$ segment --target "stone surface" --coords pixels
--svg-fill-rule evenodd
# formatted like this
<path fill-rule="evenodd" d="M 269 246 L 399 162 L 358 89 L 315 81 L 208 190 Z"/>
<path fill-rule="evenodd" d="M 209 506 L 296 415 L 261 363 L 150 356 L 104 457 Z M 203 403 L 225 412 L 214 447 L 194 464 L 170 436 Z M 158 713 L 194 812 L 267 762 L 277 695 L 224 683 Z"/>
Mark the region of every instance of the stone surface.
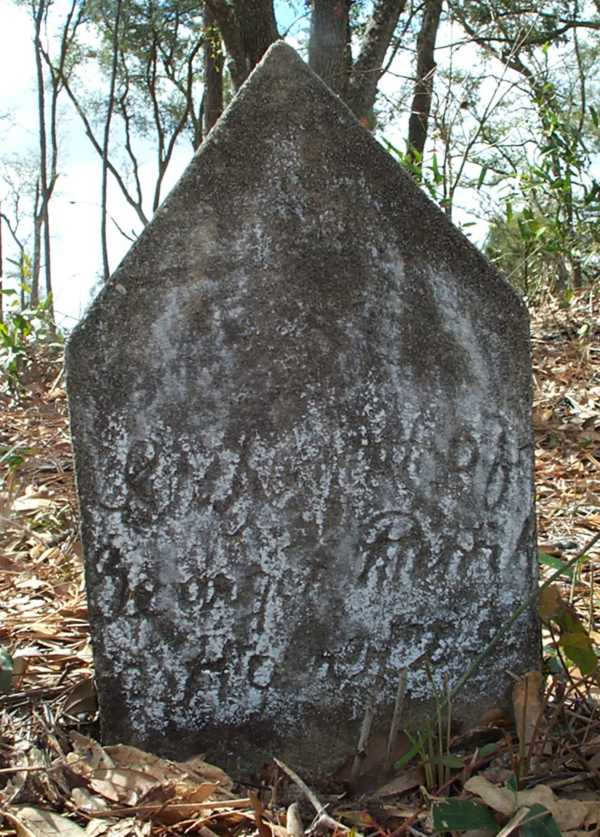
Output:
<path fill-rule="evenodd" d="M 525 310 L 512 291 L 289 47 L 280 43 L 272 47 L 67 343 L 67 372 L 98 687 L 104 736 L 179 757 L 198 752 L 236 772 L 249 773 L 274 754 L 311 774 L 328 772 L 356 746 L 366 703 L 377 692 L 375 731 L 388 729 L 400 668 L 409 667 L 405 720 L 418 719 L 429 705 L 428 664 L 438 685 L 457 678 L 535 584 L 528 324 Z M 536 616 L 526 614 L 464 690 L 455 711 L 467 719 L 505 698 L 510 687 L 506 669 L 519 673 L 539 664 Z"/>

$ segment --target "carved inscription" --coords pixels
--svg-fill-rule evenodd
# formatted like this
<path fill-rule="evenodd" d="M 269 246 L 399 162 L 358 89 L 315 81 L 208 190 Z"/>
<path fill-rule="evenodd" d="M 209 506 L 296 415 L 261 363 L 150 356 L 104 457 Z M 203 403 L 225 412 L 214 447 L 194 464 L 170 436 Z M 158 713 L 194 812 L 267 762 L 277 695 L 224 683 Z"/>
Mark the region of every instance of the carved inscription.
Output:
<path fill-rule="evenodd" d="M 411 590 L 412 597 L 427 596 L 436 585 L 451 609 L 453 589 L 468 583 L 473 554 L 486 555 L 490 573 L 498 579 L 504 571 L 497 544 L 506 539 L 494 510 L 510 498 L 512 468 L 519 472 L 519 451 L 502 416 L 491 415 L 464 425 L 449 435 L 443 425 L 420 412 L 409 422 L 404 419 L 389 462 L 381 463 L 376 439 L 385 432 L 386 413 L 367 404 L 365 424 L 320 435 L 313 430 L 320 417 L 316 408 L 308 411 L 307 420 L 284 439 L 241 438 L 231 451 L 222 440 L 199 436 L 172 437 L 167 427 L 156 427 L 148 438 L 135 440 L 105 461 L 121 468 L 121 480 L 104 501 L 115 522 L 103 535 L 102 559 L 113 582 L 107 594 L 107 611 L 128 618 L 134 614 L 161 613 L 161 629 L 176 630 L 181 613 L 201 613 L 211 629 L 199 630 L 195 653 L 187 665 L 196 682 L 216 685 L 225 663 L 257 690 L 256 705 L 263 705 L 276 668 L 293 644 L 282 628 L 287 600 L 293 602 L 299 589 L 313 590 L 315 599 L 331 597 L 335 578 L 346 575 L 354 586 L 385 597 L 392 590 Z M 438 649 L 440 636 L 452 637 L 453 625 L 436 624 L 436 641 L 419 639 L 419 606 L 412 605 L 409 616 L 380 617 L 378 636 L 388 636 L 391 645 L 412 649 L 414 660 L 390 661 L 390 678 L 395 664 L 417 663 Z M 366 637 L 358 636 L 338 649 L 317 642 L 306 666 L 333 668 L 349 683 L 376 662 L 377 652 Z M 220 639 L 233 612 L 247 639 L 247 650 Z M 135 561 L 122 559 L 129 546 L 119 533 L 129 527 L 138 532 Z M 284 618 L 306 631 L 301 612 Z M 177 613 L 161 612 L 161 601 L 177 604 Z M 264 650 L 256 646 L 256 637 L 265 636 Z M 348 602 L 340 592 L 340 606 L 353 609 Z M 260 556 L 260 563 L 248 563 L 248 555 Z M 311 615 L 311 631 L 315 633 L 315 614 Z M 348 498 L 345 507 L 339 503 L 341 494 Z M 443 518 L 453 520 L 445 532 Z M 184 530 L 192 522 L 193 534 Z"/>

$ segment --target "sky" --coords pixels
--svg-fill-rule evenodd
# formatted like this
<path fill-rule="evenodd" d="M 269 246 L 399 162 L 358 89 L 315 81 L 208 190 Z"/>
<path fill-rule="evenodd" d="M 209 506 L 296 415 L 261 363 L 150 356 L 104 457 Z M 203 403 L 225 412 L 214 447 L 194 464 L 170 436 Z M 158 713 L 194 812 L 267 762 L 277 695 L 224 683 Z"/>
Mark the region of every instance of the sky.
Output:
<path fill-rule="evenodd" d="M 81 316 L 90 300 L 90 294 L 99 287 L 100 254 L 100 169 L 98 156 L 85 136 L 78 118 L 66 103 L 62 105 L 60 123 L 61 147 L 60 175 L 56 191 L 51 203 L 52 261 L 55 308 L 59 324 L 66 328 L 71 328 Z M 0 122 L 0 148 L 3 156 L 15 154 L 28 156 L 35 160 L 37 152 L 37 117 L 35 103 L 34 55 L 32 41 L 32 27 L 27 9 L 8 0 L 0 0 L 0 116 L 7 114 Z M 109 207 L 121 227 L 127 230 L 135 226 L 135 220 L 113 184 L 109 183 Z M 175 156 L 162 193 L 164 197 L 181 174 L 192 155 L 191 146 L 187 142 Z M 130 245 L 112 226 L 109 241 L 111 265 L 113 270 Z M 10 239 L 8 231 L 3 229 L 4 255 L 10 256 Z M 284 29 L 291 21 L 279 20 L 280 28 Z M 55 0 L 55 10 L 66 0 Z M 4 273 L 10 267 L 5 260 Z"/>
<path fill-rule="evenodd" d="M 58 280 L 55 295 L 56 306 L 67 318 L 78 317 L 89 296 L 89 289 L 97 264 L 96 251 L 97 205 L 96 172 L 91 170 L 89 152 L 83 143 L 75 150 L 69 142 L 69 158 L 59 182 L 56 203 L 52 207 L 51 223 L 54 220 L 53 251 L 56 263 L 55 274 Z M 0 115 L 9 114 L 0 123 L 3 155 L 19 154 L 35 159 L 37 152 L 37 117 L 35 109 L 34 56 L 31 38 L 31 25 L 26 9 L 5 1 L 1 4 L 0 19 Z M 4 256 L 10 255 L 11 243 L 8 231 L 3 229 Z M 11 268 L 5 261 L 4 273 Z"/>
<path fill-rule="evenodd" d="M 65 102 L 62 107 L 60 118 L 60 141 L 62 157 L 59 163 L 60 173 L 56 191 L 51 203 L 52 263 L 55 308 L 58 322 L 65 328 L 71 328 L 81 316 L 99 282 L 101 262 L 100 237 L 100 181 L 101 173 L 98 156 L 85 136 L 78 118 Z M 7 118 L 0 119 L 0 146 L 3 157 L 18 154 L 35 159 L 37 152 L 37 126 L 32 29 L 27 10 L 5 0 L 0 0 L 0 116 L 8 114 Z M 133 226 L 133 219 L 113 184 L 109 186 L 112 212 L 126 230 Z M 182 172 L 192 155 L 191 145 L 175 156 L 166 184 L 165 196 Z M 130 245 L 113 227 L 109 239 L 111 266 L 113 270 Z M 3 246 L 5 257 L 11 255 L 11 242 L 8 230 L 3 229 Z M 5 258 L 4 274 L 11 269 Z"/>

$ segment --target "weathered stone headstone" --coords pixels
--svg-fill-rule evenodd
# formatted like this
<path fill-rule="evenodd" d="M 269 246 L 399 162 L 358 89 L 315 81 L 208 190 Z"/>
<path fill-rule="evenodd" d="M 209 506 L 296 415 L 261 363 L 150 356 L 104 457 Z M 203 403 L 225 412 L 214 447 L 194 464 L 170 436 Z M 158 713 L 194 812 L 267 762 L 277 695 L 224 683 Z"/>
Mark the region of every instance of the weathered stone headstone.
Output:
<path fill-rule="evenodd" d="M 404 721 L 417 718 L 430 706 L 429 664 L 437 684 L 454 683 L 535 584 L 528 330 L 526 311 L 513 292 L 288 46 L 272 47 L 68 342 L 67 369 L 98 690 L 105 736 L 169 755 L 203 752 L 211 760 L 248 773 L 274 754 L 312 773 L 328 771 L 356 746 L 365 706 L 376 691 L 375 731 L 388 728 L 401 668 L 409 669 Z M 511 684 L 505 671 L 522 672 L 538 664 L 536 617 L 528 612 L 461 693 L 454 711 L 468 719 L 505 698 Z"/>

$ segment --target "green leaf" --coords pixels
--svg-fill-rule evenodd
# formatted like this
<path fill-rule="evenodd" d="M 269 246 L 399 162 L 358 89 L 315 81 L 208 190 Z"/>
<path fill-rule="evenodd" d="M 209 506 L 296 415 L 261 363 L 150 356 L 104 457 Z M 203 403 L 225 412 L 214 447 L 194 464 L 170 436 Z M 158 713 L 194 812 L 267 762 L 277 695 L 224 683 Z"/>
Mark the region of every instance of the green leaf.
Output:
<path fill-rule="evenodd" d="M 589 110 L 592 121 L 594 127 L 598 128 L 599 120 L 598 113 L 594 107 L 593 106 L 589 106 Z"/>
<path fill-rule="evenodd" d="M 435 832 L 454 831 L 465 831 L 473 829 L 489 829 L 496 833 L 498 829 L 498 824 L 490 809 L 483 804 L 474 800 L 448 799 L 433 805 L 433 823 Z"/>
<path fill-rule="evenodd" d="M 441 765 L 452 768 L 462 769 L 465 765 L 465 760 L 451 753 L 449 753 L 442 756 L 434 757 L 429 760 L 431 764 Z"/>
<path fill-rule="evenodd" d="M 561 832 L 551 813 L 540 804 L 535 804 L 531 808 L 527 817 L 520 825 L 520 833 L 525 837 L 561 837 Z"/>
<path fill-rule="evenodd" d="M 579 667 L 583 675 L 590 674 L 596 669 L 598 662 L 591 639 L 584 631 L 577 630 L 562 634 L 560 638 L 560 644 L 568 658 Z"/>
<path fill-rule="evenodd" d="M 0 646 L 0 692 L 5 692 L 10 691 L 12 683 L 12 677 L 14 666 L 13 659 L 6 649 Z"/>
<path fill-rule="evenodd" d="M 573 577 L 573 568 L 568 566 L 560 559 L 554 556 L 549 555 L 541 551 L 538 551 L 538 560 L 541 565 L 549 567 L 555 571 L 560 569 L 564 570 L 561 574 L 571 578 Z"/>
<path fill-rule="evenodd" d="M 483 165 L 481 169 L 480 174 L 478 179 L 477 188 L 478 192 L 482 187 L 489 167 L 487 165 Z"/>
<path fill-rule="evenodd" d="M 506 782 L 506 787 L 510 790 L 515 793 L 518 791 L 518 780 L 515 774 L 511 773 Z"/>
<path fill-rule="evenodd" d="M 432 162 L 431 166 L 433 175 L 434 183 L 439 186 L 443 181 L 443 176 L 439 168 L 437 159 L 437 155 L 434 153 L 432 157 Z"/>
<path fill-rule="evenodd" d="M 500 744 L 496 742 L 492 742 L 482 746 L 482 747 L 478 749 L 478 755 L 481 757 L 485 757 L 491 755 L 496 752 L 500 749 Z"/>
<path fill-rule="evenodd" d="M 394 769 L 399 770 L 411 761 L 421 750 L 421 746 L 419 742 L 415 742 L 417 743 L 413 743 L 409 750 L 400 757 L 394 764 Z"/>

